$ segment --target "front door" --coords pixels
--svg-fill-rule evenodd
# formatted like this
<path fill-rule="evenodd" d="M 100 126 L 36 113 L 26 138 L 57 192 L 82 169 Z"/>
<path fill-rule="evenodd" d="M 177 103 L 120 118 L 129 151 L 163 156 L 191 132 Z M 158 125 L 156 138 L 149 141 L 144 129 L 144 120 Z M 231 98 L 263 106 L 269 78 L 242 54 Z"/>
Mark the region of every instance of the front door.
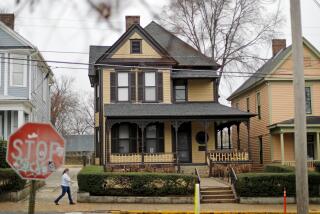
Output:
<path fill-rule="evenodd" d="M 179 127 L 178 134 L 178 153 L 179 161 L 182 163 L 191 163 L 191 139 L 191 124 L 189 121 L 188 123 L 184 123 Z M 175 148 L 175 133 L 173 128 L 173 141 L 171 142 L 174 142 L 174 151 L 176 151 Z"/>

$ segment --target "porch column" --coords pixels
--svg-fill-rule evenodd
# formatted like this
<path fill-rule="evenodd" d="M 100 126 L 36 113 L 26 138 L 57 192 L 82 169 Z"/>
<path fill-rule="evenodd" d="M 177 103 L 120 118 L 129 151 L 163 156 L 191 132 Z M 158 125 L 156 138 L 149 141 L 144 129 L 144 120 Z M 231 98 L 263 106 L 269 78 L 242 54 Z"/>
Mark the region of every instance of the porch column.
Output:
<path fill-rule="evenodd" d="M 240 130 L 240 125 L 241 124 L 237 123 L 237 149 L 240 150 L 240 132 L 239 134 Z"/>
<path fill-rule="evenodd" d="M 220 131 L 221 145 L 221 151 L 223 148 L 223 129 L 222 127 Z"/>
<path fill-rule="evenodd" d="M 105 157 L 106 162 L 105 165 L 109 164 L 110 162 L 111 153 L 110 140 L 111 127 L 112 127 L 110 123 L 109 124 L 107 119 L 106 121 L 105 128 L 105 136 L 106 140 L 105 138 L 106 147 L 105 145 L 106 149 L 106 159 Z"/>
<path fill-rule="evenodd" d="M 142 133 L 141 138 L 141 147 L 142 145 L 141 152 L 141 163 L 143 166 L 144 162 L 144 146 L 145 148 L 144 141 L 144 135 L 145 125 L 142 125 L 141 128 L 141 135 Z"/>
<path fill-rule="evenodd" d="M 320 160 L 320 132 L 318 132 L 317 135 L 317 160 Z"/>
<path fill-rule="evenodd" d="M 250 137 L 250 122 L 248 119 L 247 124 L 247 134 L 248 148 L 248 155 L 250 161 L 251 159 L 251 152 Z"/>
<path fill-rule="evenodd" d="M 205 140 L 205 148 L 206 146 L 205 155 L 205 163 L 207 163 L 208 148 L 208 144 L 207 139 L 208 141 L 207 136 L 207 121 L 204 121 L 204 126 Z"/>
<path fill-rule="evenodd" d="M 3 134 L 5 135 L 3 136 L 6 141 L 8 137 L 8 111 L 4 111 L 4 125 L 3 123 L 4 132 Z"/>
<path fill-rule="evenodd" d="M 280 138 L 281 150 L 281 164 L 283 165 L 285 160 L 284 145 L 284 133 L 281 132 L 280 134 Z"/>
<path fill-rule="evenodd" d="M 25 121 L 24 120 L 24 111 L 20 110 L 18 112 L 18 128 L 22 126 L 23 125 Z"/>
<path fill-rule="evenodd" d="M 231 137 L 230 130 L 230 126 L 228 126 L 228 146 L 230 150 L 231 148 Z"/>

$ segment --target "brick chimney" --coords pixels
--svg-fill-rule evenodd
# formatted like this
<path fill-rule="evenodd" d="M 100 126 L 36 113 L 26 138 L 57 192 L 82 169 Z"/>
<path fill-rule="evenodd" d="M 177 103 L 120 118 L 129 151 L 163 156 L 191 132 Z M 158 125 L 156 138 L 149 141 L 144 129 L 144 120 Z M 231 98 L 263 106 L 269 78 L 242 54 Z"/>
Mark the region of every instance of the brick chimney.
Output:
<path fill-rule="evenodd" d="M 272 42 L 272 48 L 273 56 L 274 56 L 280 51 L 285 48 L 286 48 L 286 39 L 273 39 Z"/>
<path fill-rule="evenodd" d="M 7 26 L 13 30 L 14 30 L 14 18 L 15 20 L 14 14 L 4 13 L 0 13 L 0 21 L 4 23 Z"/>
<path fill-rule="evenodd" d="M 140 16 L 127 16 L 125 17 L 126 21 L 126 31 L 134 24 L 139 24 L 140 26 Z"/>

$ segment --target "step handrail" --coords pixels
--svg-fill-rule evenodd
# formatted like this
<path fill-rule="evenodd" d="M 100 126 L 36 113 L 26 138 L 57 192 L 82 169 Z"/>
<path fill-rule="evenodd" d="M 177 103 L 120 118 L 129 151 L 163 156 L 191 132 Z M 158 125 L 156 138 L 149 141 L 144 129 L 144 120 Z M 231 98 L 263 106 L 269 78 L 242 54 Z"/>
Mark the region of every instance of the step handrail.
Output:
<path fill-rule="evenodd" d="M 200 175 L 197 168 L 195 168 L 195 174 L 197 177 L 197 182 L 200 186 L 201 180 Z"/>

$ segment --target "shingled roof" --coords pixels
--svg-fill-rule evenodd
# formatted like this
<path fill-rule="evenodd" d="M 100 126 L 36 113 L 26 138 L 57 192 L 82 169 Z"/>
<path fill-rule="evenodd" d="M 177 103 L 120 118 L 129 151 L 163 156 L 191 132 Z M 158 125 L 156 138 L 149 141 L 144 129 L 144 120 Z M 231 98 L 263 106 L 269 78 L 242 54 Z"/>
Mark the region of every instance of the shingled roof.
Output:
<path fill-rule="evenodd" d="M 144 28 L 170 55 L 172 57 L 177 61 L 180 66 L 208 66 L 218 68 L 219 66 L 215 61 L 208 57 L 204 55 L 185 42 L 180 39 L 164 28 L 155 22 L 153 21 Z"/>
<path fill-rule="evenodd" d="M 187 118 L 220 118 L 220 117 L 224 118 L 228 117 L 233 118 L 249 118 L 255 116 L 255 114 L 238 110 L 238 109 L 222 105 L 218 103 L 211 103 L 213 102 L 204 103 L 185 103 L 163 104 L 155 103 L 157 104 L 129 104 L 123 103 L 109 104 L 105 104 L 104 107 L 105 114 L 107 118 L 158 118 L 180 118 L 178 117 Z"/>
<path fill-rule="evenodd" d="M 90 46 L 89 49 L 89 76 L 94 75 L 95 75 L 95 72 L 93 68 L 93 64 L 111 47 L 109 46 Z"/>

